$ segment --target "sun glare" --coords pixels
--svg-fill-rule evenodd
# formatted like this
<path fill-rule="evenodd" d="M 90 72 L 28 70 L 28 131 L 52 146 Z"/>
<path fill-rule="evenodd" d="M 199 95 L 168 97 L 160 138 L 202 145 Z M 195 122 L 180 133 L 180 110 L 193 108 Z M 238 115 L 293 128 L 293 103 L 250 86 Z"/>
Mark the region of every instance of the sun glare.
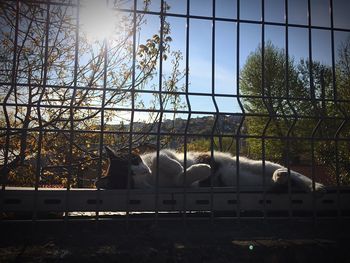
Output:
<path fill-rule="evenodd" d="M 100 42 L 107 38 L 107 39 L 111 39 L 115 33 L 118 21 L 118 13 L 110 7 L 108 7 L 105 1 L 87 0 L 82 2 L 80 13 L 80 17 L 81 29 L 89 42 Z"/>

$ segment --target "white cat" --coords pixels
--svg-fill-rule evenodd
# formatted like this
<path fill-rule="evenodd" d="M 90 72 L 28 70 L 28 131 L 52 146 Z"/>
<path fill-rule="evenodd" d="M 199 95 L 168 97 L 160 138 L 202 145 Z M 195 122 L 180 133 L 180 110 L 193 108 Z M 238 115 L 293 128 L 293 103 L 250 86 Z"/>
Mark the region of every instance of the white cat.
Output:
<path fill-rule="evenodd" d="M 157 152 L 147 153 L 142 155 L 132 154 L 117 154 L 111 148 L 105 147 L 110 160 L 110 165 L 106 175 L 96 182 L 96 187 L 108 189 L 126 189 L 129 183 L 129 188 L 154 188 L 158 177 L 158 187 L 181 187 L 186 186 L 201 187 L 237 186 L 237 164 L 236 157 L 231 156 L 230 153 L 214 152 L 212 159 L 210 152 L 188 152 L 186 158 L 186 167 L 183 153 L 178 153 L 174 151 L 166 149 L 159 152 L 159 158 L 157 158 Z M 263 185 L 263 162 L 249 159 L 245 157 L 239 157 L 239 186 L 259 186 Z M 280 191 L 288 191 L 288 169 L 278 164 L 269 161 L 265 161 L 265 186 L 267 190 Z M 293 189 L 305 191 L 312 191 L 312 180 L 305 176 L 294 171 L 290 171 L 290 184 Z M 324 191 L 324 185 L 315 182 L 315 187 L 316 191 Z M 129 181 L 127 175 L 130 174 Z"/>

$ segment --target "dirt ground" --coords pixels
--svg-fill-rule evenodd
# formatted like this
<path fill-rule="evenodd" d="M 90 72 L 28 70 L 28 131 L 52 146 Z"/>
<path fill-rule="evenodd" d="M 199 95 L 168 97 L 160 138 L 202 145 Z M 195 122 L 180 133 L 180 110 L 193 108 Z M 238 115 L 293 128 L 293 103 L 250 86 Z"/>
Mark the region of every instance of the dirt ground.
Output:
<path fill-rule="evenodd" d="M 18 222 L 1 222 L 0 251 L 0 262 L 167 262 L 216 262 L 319 262 L 350 262 L 350 251 L 349 222 L 341 222 L 333 221 L 320 223 L 279 221 L 239 221 L 211 222 L 203 221 L 188 222 L 185 226 L 182 221 L 150 222 L 127 222 L 110 220 L 101 222 L 92 221 L 46 222 L 28 223 Z"/>

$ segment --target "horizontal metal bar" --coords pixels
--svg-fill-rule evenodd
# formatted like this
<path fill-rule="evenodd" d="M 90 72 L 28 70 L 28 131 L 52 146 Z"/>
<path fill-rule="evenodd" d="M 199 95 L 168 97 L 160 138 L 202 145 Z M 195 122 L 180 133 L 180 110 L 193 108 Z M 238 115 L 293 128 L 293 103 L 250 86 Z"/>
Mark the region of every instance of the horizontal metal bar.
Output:
<path fill-rule="evenodd" d="M 265 138 L 263 139 L 286 140 L 304 140 L 311 141 L 309 140 L 322 141 L 350 141 L 350 137 L 342 137 L 338 136 L 335 138 L 330 137 L 304 136 L 293 136 L 287 135 L 283 136 L 257 135 L 240 134 L 232 133 L 223 134 L 219 133 L 205 133 L 201 134 L 197 133 L 181 132 L 166 132 L 160 131 L 159 135 L 164 136 L 177 136 L 200 137 L 204 137 L 219 136 L 225 138 L 229 138 L 260 139 Z M 131 133 L 128 131 L 110 131 L 104 130 L 103 133 L 106 134 L 125 135 L 125 134 L 154 136 L 158 134 L 157 132 L 134 131 Z M 99 134 L 103 132 L 100 130 L 79 130 L 75 129 L 73 133 L 82 134 L 80 133 L 93 134 Z M 44 132 L 56 132 L 69 133 L 70 129 L 45 129 L 41 129 Z M 15 131 L 19 133 L 26 130 L 32 132 L 39 132 L 40 129 L 29 129 L 15 128 L 11 128 L 11 131 Z M 6 131 L 6 128 L 0 128 L 0 130 Z M 15 135 L 15 132 L 12 132 L 11 135 Z"/>
<path fill-rule="evenodd" d="M 75 7 L 78 5 L 76 4 L 71 2 L 76 2 L 78 1 L 64 2 L 60 2 L 47 0 L 43 1 L 37 0 L 26 0 L 25 3 L 30 4 L 38 4 L 51 5 L 56 6 L 54 5 L 61 6 L 68 6 Z M 10 2 L 17 2 L 14 0 L 3 0 L 1 1 Z"/>
<path fill-rule="evenodd" d="M 186 114 L 209 115 L 217 114 L 226 115 L 231 115 L 235 113 L 231 112 L 227 112 L 221 111 L 222 112 L 212 111 L 200 111 L 190 110 L 192 111 L 184 110 L 172 110 L 168 109 L 136 108 L 135 109 L 122 107 L 104 107 L 104 111 L 132 111 L 136 112 L 157 113 L 169 113 Z M 246 112 L 243 116 L 274 118 L 288 118 L 307 119 L 311 119 L 320 120 L 318 119 L 327 120 L 349 120 L 350 116 L 334 116 L 312 115 L 314 116 L 306 115 L 282 114 L 255 113 L 250 112 L 250 113 Z M 55 109 L 67 109 L 67 110 L 72 108 L 76 110 L 94 110 L 98 111 L 102 110 L 100 106 L 74 106 L 72 107 L 68 105 L 40 105 L 40 108 Z M 33 105 L 22 103 L 7 103 L 2 105 L 5 107 L 24 107 L 33 106 Z M 243 113 L 236 113 L 237 115 L 239 114 L 243 115 Z"/>
<path fill-rule="evenodd" d="M 79 212 L 94 211 L 98 201 L 99 211 L 103 212 L 112 211 L 126 211 L 128 205 L 130 212 L 152 212 L 155 208 L 155 190 L 129 190 L 129 200 L 127 205 L 126 198 L 126 190 L 101 190 L 97 199 L 97 189 L 70 189 L 68 193 L 65 189 L 53 189 L 41 188 L 36 192 L 31 188 L 6 188 L 2 196 L 3 212 L 31 212 L 35 195 L 37 197 L 37 212 L 61 212 L 65 211 L 65 202 L 69 197 L 68 212 Z M 265 206 L 267 213 L 272 212 L 284 211 L 291 205 L 292 211 L 312 211 L 313 205 L 312 203 L 313 199 L 312 193 L 292 193 L 291 200 L 288 194 L 278 194 L 266 193 L 264 199 L 264 194 L 261 190 L 261 187 L 249 188 L 240 186 L 240 207 L 241 211 L 263 211 Z M 186 207 L 187 211 L 209 211 L 212 207 L 214 211 L 234 211 L 237 205 L 237 200 L 234 199 L 235 188 L 208 188 L 206 189 L 188 189 L 186 193 Z M 340 203 L 338 203 L 337 194 L 335 188 L 328 188 L 328 192 L 317 198 L 315 207 L 317 211 L 332 211 L 336 209 L 338 205 L 344 213 L 350 213 L 350 187 L 344 187 L 340 190 Z M 183 189 L 159 189 L 157 195 L 159 199 L 158 206 L 158 211 L 182 211 L 184 203 Z"/>
<path fill-rule="evenodd" d="M 129 89 L 121 88 L 123 89 L 97 87 L 81 86 L 73 87 L 75 86 L 53 85 L 47 84 L 49 85 L 45 85 L 46 88 L 65 89 L 74 89 L 88 91 L 98 91 L 102 92 L 107 91 L 116 92 L 121 94 L 126 93 L 155 94 L 174 95 L 178 95 L 201 96 L 212 97 L 213 93 L 211 92 L 202 92 L 170 91 L 165 90 L 159 91 L 160 90 L 138 89 Z M 245 99 L 271 99 L 291 101 L 305 101 L 310 102 L 311 99 L 307 97 L 283 96 L 271 96 L 265 94 L 264 96 L 252 95 L 235 94 L 219 93 L 214 93 L 214 97 L 225 97 Z M 313 98 L 313 101 L 318 102 L 331 102 L 346 103 L 350 103 L 350 100 L 338 98 L 335 101 L 333 97 L 331 98 Z M 31 88 L 37 87 L 38 88 L 43 88 L 45 86 L 40 84 L 36 84 L 30 83 Z M 25 83 L 15 83 L 16 86 L 24 87 L 28 87 L 29 85 Z M 9 82 L 0 82 L 0 85 L 7 86 L 13 85 Z M 3 101 L 0 105 L 4 105 Z"/>
<path fill-rule="evenodd" d="M 225 18 L 218 15 L 214 17 L 210 16 L 203 16 L 174 13 L 169 12 L 165 13 L 160 11 L 158 12 L 146 10 L 139 10 L 120 8 L 112 8 L 115 10 L 120 11 L 118 12 L 132 13 L 136 12 L 136 14 L 152 15 L 159 16 L 161 15 L 167 17 L 172 17 L 185 18 L 215 21 L 231 22 L 235 23 L 240 22 L 238 23 L 256 24 L 260 25 L 262 24 L 266 25 L 279 26 L 285 26 L 287 23 L 279 22 L 263 21 L 259 19 L 255 20 L 240 19 L 234 18 Z M 309 25 L 305 24 L 299 24 L 289 23 L 287 24 L 289 27 L 306 28 L 328 30 L 332 29 L 336 31 L 350 32 L 350 29 L 346 28 L 338 28 L 329 26 L 329 27 Z M 73 3 L 68 3 L 53 1 L 27 0 L 26 3 L 41 4 L 57 6 L 66 6 L 77 7 L 77 4 Z M 15 2 L 12 0 L 4 0 L 7 2 Z"/>

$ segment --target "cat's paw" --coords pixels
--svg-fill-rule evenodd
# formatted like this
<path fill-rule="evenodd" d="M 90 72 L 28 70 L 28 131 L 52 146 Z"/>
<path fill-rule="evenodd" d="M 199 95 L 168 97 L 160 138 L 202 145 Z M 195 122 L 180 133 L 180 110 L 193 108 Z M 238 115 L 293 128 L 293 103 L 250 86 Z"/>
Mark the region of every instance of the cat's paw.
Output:
<path fill-rule="evenodd" d="M 184 170 L 182 165 L 176 160 L 170 157 L 165 154 L 161 153 L 159 157 L 159 170 L 163 173 L 167 174 L 176 175 L 180 173 Z M 153 163 L 156 166 L 157 163 L 156 158 Z M 155 170 L 158 168 L 156 167 L 155 167 L 156 169 Z"/>
<path fill-rule="evenodd" d="M 315 189 L 316 197 L 321 197 L 327 192 L 326 188 L 323 184 L 317 183 L 315 183 Z M 313 190 L 311 185 L 311 191 Z"/>
<path fill-rule="evenodd" d="M 206 178 L 210 177 L 211 172 L 211 168 L 210 165 L 206 164 L 195 164 L 191 166 L 187 169 L 187 171 L 188 173 L 192 175 L 190 176 L 195 176 L 197 180 L 205 179 Z"/>
<path fill-rule="evenodd" d="M 210 165 L 204 164 L 195 164 L 186 169 L 186 173 L 182 173 L 178 181 L 178 185 L 181 186 L 185 183 L 187 185 L 192 185 L 193 187 L 193 183 L 199 181 L 204 180 L 210 177 L 211 173 L 211 169 Z"/>
<path fill-rule="evenodd" d="M 277 169 L 273 174 L 272 179 L 276 184 L 287 184 L 288 180 L 288 169 L 284 168 L 279 168 L 281 169 Z"/>
<path fill-rule="evenodd" d="M 324 185 L 319 183 L 315 183 L 315 189 L 317 192 L 321 192 L 325 193 L 326 191 L 326 189 Z"/>

